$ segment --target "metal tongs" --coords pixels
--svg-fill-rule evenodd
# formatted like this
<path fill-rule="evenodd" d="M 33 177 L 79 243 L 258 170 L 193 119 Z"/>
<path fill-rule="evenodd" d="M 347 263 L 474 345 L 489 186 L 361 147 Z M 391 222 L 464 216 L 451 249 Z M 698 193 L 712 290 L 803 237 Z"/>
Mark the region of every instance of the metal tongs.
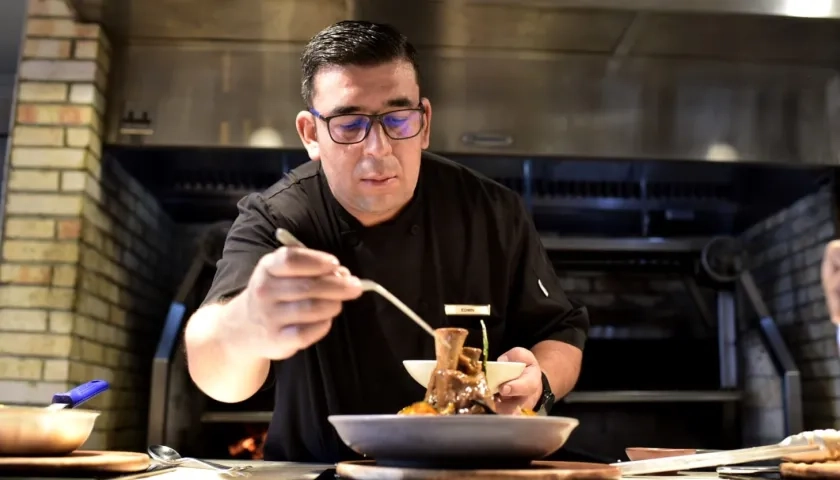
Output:
<path fill-rule="evenodd" d="M 827 449 L 825 441 L 821 435 L 822 431 L 802 433 L 788 437 L 778 444 L 773 445 L 733 450 L 653 459 L 636 461 L 612 463 L 618 468 L 623 476 L 670 472 L 738 464 L 782 458 L 794 454 L 809 453 Z"/>
<path fill-rule="evenodd" d="M 363 291 L 372 291 L 381 295 L 422 328 L 434 338 L 449 347 L 447 342 L 436 334 L 434 329 L 430 326 L 418 315 L 414 311 L 386 289 L 379 284 L 371 280 L 361 279 L 361 286 Z M 279 242 L 286 246 L 306 248 L 304 244 L 300 241 L 289 231 L 279 227 L 276 231 L 276 237 Z"/>

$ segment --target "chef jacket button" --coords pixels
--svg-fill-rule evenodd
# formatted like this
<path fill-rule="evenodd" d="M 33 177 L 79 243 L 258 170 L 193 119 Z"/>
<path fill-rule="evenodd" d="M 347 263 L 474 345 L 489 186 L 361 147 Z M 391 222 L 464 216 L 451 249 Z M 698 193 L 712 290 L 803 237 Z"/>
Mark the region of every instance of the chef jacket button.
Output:
<path fill-rule="evenodd" d="M 413 224 L 410 230 L 411 235 L 415 235 L 419 234 L 420 230 L 420 228 L 419 226 L 415 224 L 414 226 Z"/>

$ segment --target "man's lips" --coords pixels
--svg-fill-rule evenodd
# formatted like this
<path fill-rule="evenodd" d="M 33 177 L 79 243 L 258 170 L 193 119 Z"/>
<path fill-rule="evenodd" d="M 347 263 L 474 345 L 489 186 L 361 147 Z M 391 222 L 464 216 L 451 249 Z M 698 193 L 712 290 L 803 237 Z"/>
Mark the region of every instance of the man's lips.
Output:
<path fill-rule="evenodd" d="M 383 183 L 396 178 L 396 176 L 376 176 L 378 177 L 373 177 L 363 178 L 362 181 L 373 183 Z"/>

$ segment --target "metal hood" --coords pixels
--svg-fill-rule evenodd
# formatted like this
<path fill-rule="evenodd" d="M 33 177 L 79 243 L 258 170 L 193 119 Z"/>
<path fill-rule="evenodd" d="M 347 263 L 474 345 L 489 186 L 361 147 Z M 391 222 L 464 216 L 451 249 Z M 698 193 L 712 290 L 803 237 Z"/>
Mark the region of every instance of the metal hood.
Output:
<path fill-rule="evenodd" d="M 795 9 L 802 1 L 697 0 L 421 0 L 410 2 L 381 0 L 74 0 L 83 18 L 104 23 L 118 43 L 107 141 L 135 145 L 301 147 L 293 126 L 294 113 L 302 107 L 299 95 L 299 52 L 306 41 L 321 28 L 341 19 L 358 18 L 392 23 L 405 32 L 421 51 L 422 87 L 434 106 L 432 149 L 441 152 L 528 155 L 737 160 L 791 163 L 835 163 L 836 152 L 829 133 L 834 127 L 837 87 L 833 82 L 840 50 L 840 1 L 810 1 L 810 10 Z"/>

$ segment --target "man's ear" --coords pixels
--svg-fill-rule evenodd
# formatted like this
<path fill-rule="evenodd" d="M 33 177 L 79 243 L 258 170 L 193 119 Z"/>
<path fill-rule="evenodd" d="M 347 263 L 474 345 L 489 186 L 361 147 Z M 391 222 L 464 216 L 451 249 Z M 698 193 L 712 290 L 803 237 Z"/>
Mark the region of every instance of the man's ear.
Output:
<path fill-rule="evenodd" d="M 317 138 L 317 130 L 314 115 L 307 111 L 300 111 L 296 117 L 296 130 L 311 160 L 316 161 L 320 160 L 319 144 Z"/>
<path fill-rule="evenodd" d="M 423 98 L 421 102 L 425 110 L 424 127 L 421 133 L 421 149 L 428 149 L 430 142 L 430 136 L 432 113 L 432 108 L 430 102 L 427 98 Z"/>

